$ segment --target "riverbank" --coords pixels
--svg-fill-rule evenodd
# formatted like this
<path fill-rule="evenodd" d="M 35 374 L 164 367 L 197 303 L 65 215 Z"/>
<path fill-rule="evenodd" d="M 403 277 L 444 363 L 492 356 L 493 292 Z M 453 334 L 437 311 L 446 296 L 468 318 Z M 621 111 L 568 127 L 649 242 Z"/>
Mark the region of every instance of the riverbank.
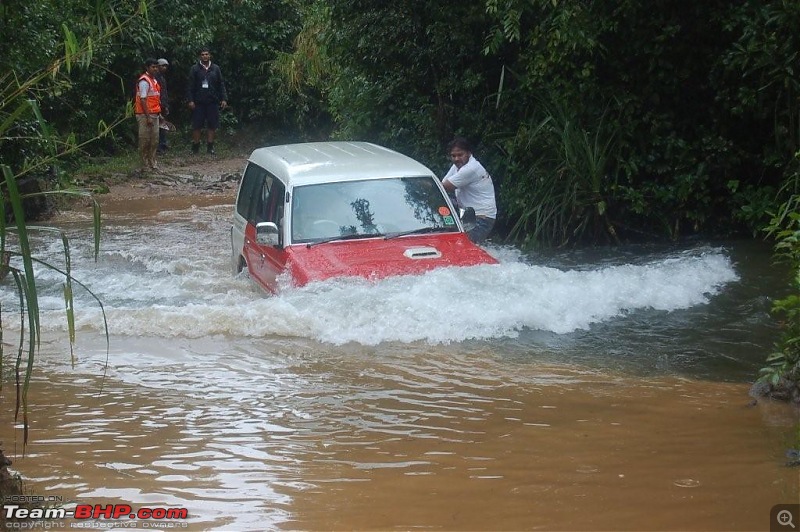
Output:
<path fill-rule="evenodd" d="M 202 196 L 234 196 L 238 182 L 247 159 L 247 154 L 226 151 L 222 156 L 214 156 L 203 154 L 168 153 L 158 158 L 159 169 L 155 172 L 143 172 L 139 168 L 129 169 L 103 168 L 102 164 L 96 166 L 91 174 L 79 176 L 81 181 L 95 191 L 94 198 L 102 205 L 152 198 L 167 197 Z"/>
<path fill-rule="evenodd" d="M 7 468 L 13 463 L 6 457 L 2 448 L 0 448 L 0 500 L 5 501 L 10 500 L 14 500 L 13 497 L 17 497 L 23 495 L 23 488 L 22 481 L 17 475 L 13 475 Z M 0 527 L 6 528 L 5 513 L 0 513 Z"/>

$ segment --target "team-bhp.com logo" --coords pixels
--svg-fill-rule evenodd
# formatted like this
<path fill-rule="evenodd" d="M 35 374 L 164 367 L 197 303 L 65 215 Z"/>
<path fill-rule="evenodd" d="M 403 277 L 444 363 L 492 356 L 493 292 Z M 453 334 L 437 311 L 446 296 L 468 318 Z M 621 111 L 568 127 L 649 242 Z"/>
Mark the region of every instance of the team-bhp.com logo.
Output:
<path fill-rule="evenodd" d="M 5 519 L 6 529 L 63 528 L 183 528 L 189 526 L 184 520 L 188 519 L 188 508 L 145 507 L 135 509 L 125 504 L 94 505 L 86 504 L 78 504 L 71 510 L 61 507 L 32 508 L 18 504 L 6 502 L 2 507 L 2 514 Z M 66 520 L 71 520 L 67 526 Z"/>

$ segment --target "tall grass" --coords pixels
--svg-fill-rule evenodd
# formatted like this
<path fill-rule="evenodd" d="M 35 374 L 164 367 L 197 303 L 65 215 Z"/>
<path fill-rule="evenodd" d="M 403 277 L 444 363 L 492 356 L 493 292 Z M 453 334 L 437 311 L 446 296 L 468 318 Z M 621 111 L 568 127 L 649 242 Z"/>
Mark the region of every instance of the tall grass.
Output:
<path fill-rule="evenodd" d="M 559 246 L 586 240 L 618 240 L 614 224 L 609 215 L 609 206 L 616 181 L 618 144 L 616 131 L 608 124 L 607 111 L 589 123 L 564 103 L 553 99 L 542 99 L 537 102 L 534 116 L 520 128 L 508 144 L 509 160 L 504 195 L 515 198 L 508 203 L 508 215 L 514 222 L 509 235 L 511 239 L 524 239 L 527 244 L 541 244 Z"/>
<path fill-rule="evenodd" d="M 17 344 L 17 354 L 14 366 L 14 381 L 17 389 L 15 405 L 15 422 L 21 417 L 23 424 L 23 444 L 27 444 L 29 433 L 28 404 L 28 392 L 41 337 L 41 327 L 37 280 L 34 265 L 40 266 L 63 275 L 63 293 L 71 358 L 74 365 L 75 324 L 74 311 L 74 286 L 81 287 L 95 299 L 102 309 L 102 303 L 88 288 L 72 276 L 69 240 L 63 232 L 53 227 L 32 226 L 26 222 L 24 201 L 46 193 L 22 194 L 17 185 L 17 178 L 8 166 L 0 164 L 0 172 L 3 178 L 0 188 L 0 255 L 3 259 L 0 283 L 10 283 L 3 278 L 10 278 L 18 295 L 19 327 L 20 334 Z M 61 239 L 64 263 L 59 265 L 42 260 L 34 255 L 30 242 L 30 235 L 34 232 L 47 233 Z M 93 199 L 94 257 L 98 258 L 100 241 L 100 207 Z M 5 347 L 3 339 L 3 306 L 0 301 L 0 371 L 6 366 Z M 88 192 L 74 191 L 59 191 L 55 194 L 92 197 Z M 108 329 L 103 310 L 104 325 L 108 345 Z M 5 380 L 0 377 L 0 390 Z"/>

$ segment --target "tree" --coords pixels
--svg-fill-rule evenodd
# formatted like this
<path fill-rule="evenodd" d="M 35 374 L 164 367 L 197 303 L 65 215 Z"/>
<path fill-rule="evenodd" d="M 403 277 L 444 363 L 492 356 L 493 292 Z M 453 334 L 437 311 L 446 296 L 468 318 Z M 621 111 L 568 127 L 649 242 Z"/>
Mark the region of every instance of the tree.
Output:
<path fill-rule="evenodd" d="M 481 53 L 485 17 L 482 6 L 477 4 L 447 2 L 443 0 L 383 2 L 328 0 L 329 20 L 325 35 L 326 51 L 337 70 L 326 91 L 329 108 L 337 126 L 335 135 L 339 137 L 367 139 L 382 143 L 427 161 L 442 160 L 442 147 L 456 133 L 468 132 L 472 140 L 478 140 L 491 127 L 491 120 L 486 120 L 491 106 L 486 96 L 495 90 L 502 66 Z"/>

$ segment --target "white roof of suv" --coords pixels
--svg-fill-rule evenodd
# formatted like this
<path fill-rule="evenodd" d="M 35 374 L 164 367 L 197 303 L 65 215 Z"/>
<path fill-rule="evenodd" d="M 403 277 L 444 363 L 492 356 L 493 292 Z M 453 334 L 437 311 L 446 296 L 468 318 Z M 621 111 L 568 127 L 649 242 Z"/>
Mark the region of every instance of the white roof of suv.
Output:
<path fill-rule="evenodd" d="M 280 145 L 255 149 L 250 156 L 249 160 L 265 169 L 283 181 L 288 186 L 367 179 L 435 175 L 427 167 L 409 157 L 384 147 L 365 142 L 318 142 Z"/>

